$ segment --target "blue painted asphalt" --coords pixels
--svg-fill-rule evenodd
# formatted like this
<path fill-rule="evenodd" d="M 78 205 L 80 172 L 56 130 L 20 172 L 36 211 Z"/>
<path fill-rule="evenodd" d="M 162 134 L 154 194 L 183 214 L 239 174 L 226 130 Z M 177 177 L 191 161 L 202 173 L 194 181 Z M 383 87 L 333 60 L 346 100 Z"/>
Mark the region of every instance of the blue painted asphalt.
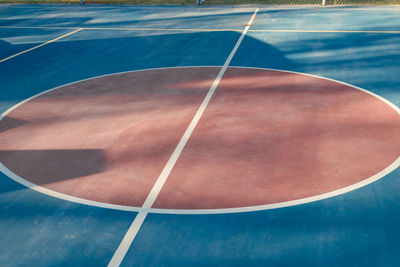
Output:
<path fill-rule="evenodd" d="M 237 55 L 233 60 L 231 65 L 282 69 L 317 75 L 349 83 L 371 91 L 388 99 L 393 103 L 400 107 L 400 75 L 400 34 L 346 33 L 270 33 L 250 32 L 242 44 Z"/>
<path fill-rule="evenodd" d="M 400 199 L 398 193 L 400 189 L 400 171 L 399 170 L 368 186 L 344 195 L 308 204 L 281 209 L 237 214 L 215 215 L 149 215 L 135 240 L 124 261 L 122 266 L 264 266 L 398 266 L 400 262 L 398 255 L 400 234 L 398 228 Z"/>
<path fill-rule="evenodd" d="M 218 215 L 171 215 L 149 214 L 122 264 L 126 266 L 183 266 L 187 265 L 248 266 L 399 266 L 400 215 L 400 170 L 396 170 L 377 182 L 347 194 L 308 204 L 281 209 L 247 213 Z M 222 65 L 241 33 L 230 31 L 212 32 L 84 30 L 0 64 L 0 110 L 3 111 L 22 100 L 39 92 L 67 83 L 104 74 L 147 68 L 181 66 Z M 27 189 L 1 174 L 0 179 L 0 266 L 52 266 L 56 265 L 85 266 L 103 266 L 107 264 L 136 214 L 81 205 L 53 198 Z M 319 75 L 350 83 L 372 91 L 400 106 L 400 34 L 306 33 L 283 33 L 249 32 L 230 65 L 284 69 Z M 253 12 L 249 8 L 189 7 L 74 6 L 58 5 L 12 5 L 0 7 L 0 59 L 72 31 L 71 29 L 29 29 L 1 28 L 1 26 L 115 27 L 200 28 L 242 29 Z M 398 30 L 399 20 L 394 11 L 385 7 L 380 10 L 328 9 L 321 11 L 306 9 L 278 11 L 263 8 L 256 18 L 253 29 Z"/>
<path fill-rule="evenodd" d="M 212 28 L 225 28 L 241 30 L 248 20 L 255 8 L 243 7 L 236 8 L 232 7 L 219 8 L 221 7 L 172 6 L 168 7 L 162 6 L 130 6 L 128 5 L 123 7 L 112 5 L 88 5 L 84 7 L 63 5 L 22 5 L 18 6 L 10 6 L 2 7 L 6 15 L 0 16 L 0 25 L 26 26 L 77 27 L 130 27 L 163 28 L 201 28 L 205 29 Z"/>
<path fill-rule="evenodd" d="M 125 212 L 92 207 L 73 203 L 61 200 L 27 189 L 1 174 L 0 179 L 0 231 L 1 235 L 0 244 L 1 249 L 0 266 L 106 266 L 118 246 L 121 238 L 127 230 L 136 213 Z"/>
<path fill-rule="evenodd" d="M 252 28 L 253 30 L 266 29 L 293 30 L 293 29 L 302 30 L 316 29 L 317 30 L 367 30 L 400 30 L 400 19 L 398 15 L 399 7 L 392 6 L 390 7 L 370 8 L 356 7 L 342 7 L 338 8 L 334 7 L 323 8 L 319 7 L 311 8 L 277 9 L 262 9 L 257 16 L 256 20 Z"/>

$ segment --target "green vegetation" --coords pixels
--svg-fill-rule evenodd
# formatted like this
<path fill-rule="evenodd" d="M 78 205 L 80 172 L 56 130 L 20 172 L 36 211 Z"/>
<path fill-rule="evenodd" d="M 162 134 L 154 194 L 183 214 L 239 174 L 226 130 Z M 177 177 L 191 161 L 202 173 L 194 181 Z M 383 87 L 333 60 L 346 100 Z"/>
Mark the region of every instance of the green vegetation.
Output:
<path fill-rule="evenodd" d="M 97 4 L 126 4 L 147 5 L 193 5 L 195 4 L 195 0 L 85 0 L 88 2 L 86 3 Z M 80 4 L 80 0 L 0 0 L 0 3 L 63 3 L 76 4 Z"/>
<path fill-rule="evenodd" d="M 263 4 L 284 5 L 320 5 L 322 2 L 322 0 L 207 0 L 206 4 Z M 326 0 L 326 5 L 396 5 L 400 4 L 400 0 Z"/>
<path fill-rule="evenodd" d="M 263 4 L 286 5 L 320 5 L 323 0 L 207 0 L 203 5 L 224 4 Z M 90 4 L 124 4 L 147 5 L 194 5 L 196 2 L 196 0 L 86 0 Z M 400 0 L 326 0 L 327 5 L 400 5 Z M 59 3 L 80 4 L 80 0 L 0 0 L 0 3 Z"/>

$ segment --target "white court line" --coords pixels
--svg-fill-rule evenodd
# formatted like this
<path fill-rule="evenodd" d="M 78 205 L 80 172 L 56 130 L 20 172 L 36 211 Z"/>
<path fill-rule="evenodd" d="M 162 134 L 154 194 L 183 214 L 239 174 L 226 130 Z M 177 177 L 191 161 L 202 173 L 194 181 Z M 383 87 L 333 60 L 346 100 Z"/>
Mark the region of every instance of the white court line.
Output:
<path fill-rule="evenodd" d="M 359 182 L 343 188 L 326 193 L 305 198 L 294 200 L 282 202 L 263 205 L 242 207 L 234 208 L 210 209 L 199 209 L 195 210 L 176 209 L 166 209 L 154 208 L 150 210 L 151 213 L 166 214 L 183 214 L 188 215 L 211 214 L 216 214 L 237 213 L 258 211 L 282 208 L 304 204 L 330 198 L 350 192 L 370 184 L 384 177 L 392 172 L 400 166 L 400 156 L 394 162 L 390 164 L 387 168 L 368 178 Z"/>
<path fill-rule="evenodd" d="M 0 63 L 1 63 L 15 57 L 33 50 L 41 47 L 48 44 L 56 41 L 73 34 L 77 32 L 82 30 L 82 28 L 80 28 L 78 29 L 73 31 L 58 37 L 46 42 L 36 46 L 23 51 L 8 57 L 1 60 L 0 59 Z"/>
<path fill-rule="evenodd" d="M 92 30 L 101 30 L 124 31 L 173 31 L 182 32 L 180 31 L 189 32 L 228 32 L 226 31 L 235 32 L 242 32 L 238 29 L 228 28 L 219 28 L 221 29 L 213 28 L 146 28 L 124 27 L 84 27 L 80 28 L 76 27 L 45 26 L 0 26 L 0 29 L 69 29 Z M 329 30 L 307 29 L 249 29 L 248 32 L 266 32 L 289 33 L 364 33 L 387 34 L 400 34 L 400 31 L 396 30 Z"/>
<path fill-rule="evenodd" d="M 0 161 L 0 171 L 13 180 L 18 183 L 22 184 L 28 188 L 38 192 L 44 194 L 57 198 L 81 204 L 104 208 L 127 211 L 139 212 L 141 208 L 139 207 L 121 205 L 95 201 L 72 196 L 55 191 L 49 189 L 40 185 L 35 184 L 27 180 L 13 172 L 9 169 Z M 46 90 L 30 97 L 16 104 L 5 111 L 0 115 L 0 122 L 10 113 L 14 110 L 26 103 L 45 94 L 58 89 L 75 84 L 104 77 L 108 77 L 113 76 L 130 73 L 166 69 L 193 68 L 198 68 L 199 66 L 179 66 L 177 67 L 172 67 L 164 68 L 166 67 L 142 69 L 131 71 L 126 71 L 115 73 L 102 75 L 94 77 L 84 79 L 61 85 L 51 89 Z M 220 66 L 213 66 L 200 66 L 202 67 L 220 68 Z"/>
<path fill-rule="evenodd" d="M 221 80 L 232 59 L 239 47 L 250 26 L 253 22 L 259 9 L 257 8 L 253 14 L 235 45 L 213 83 L 191 122 L 182 137 L 154 185 L 146 199 L 140 211 L 135 218 L 114 254 L 108 265 L 109 266 L 119 266 L 124 258 L 129 248 L 151 208 L 161 190 L 180 155 L 201 117 L 203 113 Z"/>
<path fill-rule="evenodd" d="M 104 208 L 114 209 L 128 211 L 138 212 L 141 209 L 137 207 L 132 207 L 113 204 L 105 203 L 89 200 L 60 193 L 32 183 L 19 176 L 7 168 L 4 164 L 0 162 L 0 171 L 13 180 L 23 185 L 32 190 L 57 198 L 77 203 L 86 205 L 99 207 Z"/>
<path fill-rule="evenodd" d="M 30 189 L 46 195 L 64 200 L 86 205 L 103 208 L 113 209 L 118 210 L 135 212 L 139 212 L 141 209 L 140 207 L 128 206 L 95 201 L 69 195 L 61 193 L 33 183 L 27 180 L 13 172 L 9 169 L 0 161 L 0 171 L 13 180 L 18 183 L 25 186 Z M 99 78 L 112 76 L 136 72 L 141 72 L 146 71 L 166 69 L 193 68 L 198 68 L 199 66 L 179 66 L 177 67 L 172 67 L 164 68 L 166 67 L 142 69 L 131 71 L 125 71 L 111 74 L 107 74 L 89 78 L 84 79 L 61 85 L 51 89 L 43 91 L 24 100 L 16 104 L 5 111 L 0 115 L 0 122 L 10 113 L 14 110 L 26 103 L 45 94 L 67 86 Z M 206 67 L 219 68 L 220 66 L 211 66 L 200 66 L 202 67 Z"/>
<path fill-rule="evenodd" d="M 342 188 L 322 194 L 304 198 L 281 202 L 263 205 L 239 207 L 233 208 L 209 209 L 172 209 L 152 208 L 149 213 L 168 214 L 183 214 L 188 215 L 211 214 L 239 213 L 244 212 L 249 212 L 273 209 L 281 208 L 304 204 L 330 198 L 350 192 L 375 182 L 389 174 L 395 170 L 400 166 L 400 156 L 387 167 L 375 174 L 359 182 L 346 187 Z M 312 74 L 302 73 L 294 71 L 273 69 L 269 68 L 248 67 L 242 66 L 230 66 L 230 68 L 241 68 L 265 70 L 274 71 L 297 74 L 317 78 L 341 84 L 363 92 L 372 96 L 383 102 L 389 106 L 400 115 L 400 108 L 385 98 L 372 92 L 357 86 L 344 82 Z"/>
<path fill-rule="evenodd" d="M 400 166 L 400 156 L 394 162 L 384 169 L 372 176 L 350 186 L 315 196 L 283 202 L 274 203 L 263 205 L 216 209 L 173 209 L 151 208 L 148 213 L 197 215 L 202 214 L 219 214 L 230 213 L 249 212 L 273 209 L 281 208 L 308 203 L 344 194 L 365 186 L 378 180 L 389 174 Z M 35 191 L 57 198 L 81 204 L 104 208 L 127 211 L 138 212 L 142 210 L 142 207 L 127 206 L 107 203 L 94 201 L 72 196 L 57 192 L 41 186 L 32 183 L 14 173 L 0 162 L 0 171 L 15 181 Z M 195 68 L 199 68 L 200 66 L 180 66 L 176 67 L 169 67 L 153 68 L 121 72 L 93 77 L 66 84 L 44 91 L 20 102 L 10 108 L 0 115 L 0 121 L 11 112 L 15 109 L 29 101 L 49 92 L 70 85 L 94 79 L 129 73 L 163 69 Z M 229 66 L 229 68 L 241 68 L 265 70 L 298 74 L 326 80 L 345 85 L 354 89 L 359 90 L 372 96 L 385 103 L 393 109 L 400 115 L 400 108 L 386 99 L 374 93 L 367 90 L 348 83 L 312 74 L 303 73 L 292 71 L 266 68 L 239 66 Z M 201 67 L 221 68 L 221 66 L 211 66 L 202 66 Z"/>

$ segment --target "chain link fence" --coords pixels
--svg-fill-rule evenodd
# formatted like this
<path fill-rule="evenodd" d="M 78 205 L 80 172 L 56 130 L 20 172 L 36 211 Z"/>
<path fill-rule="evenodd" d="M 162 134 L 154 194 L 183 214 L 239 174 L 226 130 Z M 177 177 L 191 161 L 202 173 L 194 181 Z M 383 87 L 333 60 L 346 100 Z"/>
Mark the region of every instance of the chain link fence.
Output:
<path fill-rule="evenodd" d="M 326 0 L 328 6 L 329 5 L 400 5 L 400 0 Z"/>

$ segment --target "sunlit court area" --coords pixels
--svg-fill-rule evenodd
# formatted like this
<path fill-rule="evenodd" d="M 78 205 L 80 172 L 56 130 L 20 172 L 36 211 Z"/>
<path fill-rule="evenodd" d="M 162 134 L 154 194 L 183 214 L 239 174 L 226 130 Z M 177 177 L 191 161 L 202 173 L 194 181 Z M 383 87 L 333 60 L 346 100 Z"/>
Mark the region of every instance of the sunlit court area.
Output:
<path fill-rule="evenodd" d="M 400 0 L 134 0 L 0 1 L 0 266 L 400 266 Z"/>

